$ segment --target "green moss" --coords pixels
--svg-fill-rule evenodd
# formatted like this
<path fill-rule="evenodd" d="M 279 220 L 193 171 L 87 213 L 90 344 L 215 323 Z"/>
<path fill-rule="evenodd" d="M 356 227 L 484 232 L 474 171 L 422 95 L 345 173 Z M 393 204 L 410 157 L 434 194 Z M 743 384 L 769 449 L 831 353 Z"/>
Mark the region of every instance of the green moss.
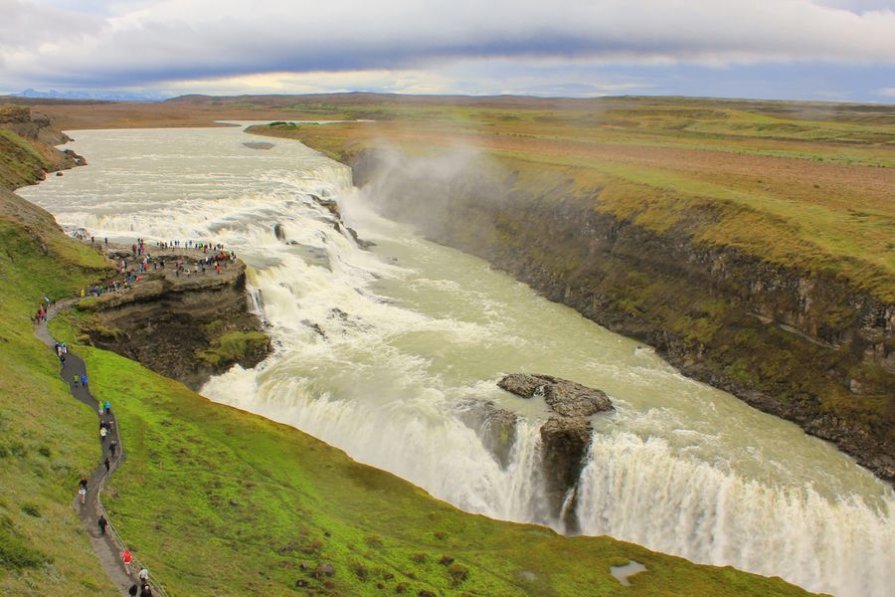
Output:
<path fill-rule="evenodd" d="M 236 362 L 249 355 L 265 348 L 269 344 L 269 339 L 264 333 L 253 331 L 247 332 L 233 331 L 214 339 L 208 349 L 198 351 L 197 355 L 200 360 L 212 366 L 217 366 Z"/>

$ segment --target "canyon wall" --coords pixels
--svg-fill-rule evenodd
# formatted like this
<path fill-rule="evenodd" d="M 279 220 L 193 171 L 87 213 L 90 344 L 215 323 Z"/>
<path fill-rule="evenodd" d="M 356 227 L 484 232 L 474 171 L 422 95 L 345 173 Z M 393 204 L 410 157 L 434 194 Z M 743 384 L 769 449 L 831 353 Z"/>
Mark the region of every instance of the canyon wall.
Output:
<path fill-rule="evenodd" d="M 661 233 L 601 209 L 601 188 L 582 189 L 570 178 L 558 175 L 553 184 L 530 186 L 520 182 L 518 171 L 493 169 L 438 174 L 382 152 L 367 150 L 342 157 L 353 169 L 356 182 L 387 217 L 413 224 L 429 239 L 480 256 L 553 300 L 567 305 L 613 331 L 648 342 L 684 374 L 729 391 L 756 408 L 792 421 L 809 433 L 833 442 L 883 479 L 895 480 L 895 306 L 853 288 L 832 271 L 799 271 L 732 248 L 694 241 L 694 230 L 720 219 L 725 206 L 696 208 Z"/>

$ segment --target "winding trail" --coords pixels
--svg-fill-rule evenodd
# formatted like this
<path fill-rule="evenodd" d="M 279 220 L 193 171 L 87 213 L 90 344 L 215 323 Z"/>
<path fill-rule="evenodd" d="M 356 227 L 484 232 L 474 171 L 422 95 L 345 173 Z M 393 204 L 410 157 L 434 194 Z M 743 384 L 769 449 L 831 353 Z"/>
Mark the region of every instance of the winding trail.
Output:
<path fill-rule="evenodd" d="M 100 439 L 98 425 L 96 431 L 101 450 L 100 461 L 88 479 L 86 503 L 80 504 L 77 494 L 72 503 L 73 507 L 79 514 L 100 564 L 114 584 L 119 587 L 123 595 L 128 595 L 128 589 L 137 582 L 137 572 L 142 568 L 135 555 L 129 575 L 121 559 L 121 554 L 126 544 L 115 529 L 101 502 L 100 495 L 107 477 L 116 471 L 125 456 L 124 447 L 119 436 L 118 423 L 113 410 L 110 414 L 100 414 L 98 401 L 91 395 L 89 375 L 87 386 L 72 381 L 75 376 L 87 375 L 85 361 L 68 351 L 62 364 L 61 377 L 69 384 L 72 395 L 80 402 L 90 407 L 100 421 L 110 422 L 111 426 L 105 440 Z M 49 333 L 47 322 L 60 312 L 75 303 L 79 299 L 67 299 L 50 305 L 45 319 L 35 326 L 35 334 L 47 347 L 54 348 L 56 341 Z M 153 596 L 167 597 L 167 593 L 157 582 L 149 580 Z M 104 515 L 109 523 L 104 534 L 100 532 L 98 521 L 100 515 Z M 118 443 L 115 455 L 111 455 L 109 447 L 112 442 Z M 104 462 L 108 457 L 111 468 L 107 471 Z"/>

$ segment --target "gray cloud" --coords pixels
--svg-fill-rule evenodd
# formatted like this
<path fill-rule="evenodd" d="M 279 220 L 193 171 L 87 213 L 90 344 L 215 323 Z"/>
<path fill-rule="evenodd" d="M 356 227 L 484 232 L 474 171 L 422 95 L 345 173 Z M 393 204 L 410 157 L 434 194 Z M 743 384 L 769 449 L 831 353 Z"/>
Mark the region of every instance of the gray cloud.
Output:
<path fill-rule="evenodd" d="M 193 0 L 122 0 L 113 3 L 87 2 L 80 14 L 71 0 L 50 0 L 51 7 L 40 7 L 26 0 L 0 0 L 0 82 L 8 87 L 17 81 L 70 86 L 137 86 L 182 80 L 273 72 L 352 71 L 372 69 L 409 69 L 457 59 L 492 58 L 597 60 L 605 63 L 726 65 L 799 61 L 895 65 L 895 15 L 883 0 L 755 0 L 735 3 L 712 0 L 497 0 L 486 2 L 467 0 L 411 2 L 396 0 L 329 0 L 325 2 Z"/>

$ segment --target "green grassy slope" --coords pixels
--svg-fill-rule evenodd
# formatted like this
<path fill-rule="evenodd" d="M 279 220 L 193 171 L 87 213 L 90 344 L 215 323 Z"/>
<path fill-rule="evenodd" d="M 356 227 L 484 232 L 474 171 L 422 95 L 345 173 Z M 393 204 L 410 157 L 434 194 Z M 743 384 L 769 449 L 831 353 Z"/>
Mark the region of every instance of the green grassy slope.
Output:
<path fill-rule="evenodd" d="M 39 232 L 25 227 L 21 220 L 43 220 L 50 216 L 7 192 L 0 190 L 0 313 L 4 314 L 0 334 L 0 511 L 0 595 L 97 594 L 114 590 L 92 553 L 90 543 L 71 504 L 80 474 L 90 472 L 100 457 L 95 434 L 95 415 L 72 400 L 66 384 L 59 378 L 57 358 L 34 336 L 30 319 L 45 293 L 54 299 L 74 292 L 100 273 L 105 264 L 97 253 L 85 252 L 80 244 L 66 239 L 61 230 L 53 226 L 42 227 Z M 14 220 L 7 214 L 14 212 L 21 216 Z"/>
<path fill-rule="evenodd" d="M 35 183 L 43 179 L 45 171 L 51 168 L 51 164 L 47 157 L 43 155 L 29 142 L 10 130 L 0 127 L 0 178 L 0 188 L 13 189 L 26 185 Z"/>

